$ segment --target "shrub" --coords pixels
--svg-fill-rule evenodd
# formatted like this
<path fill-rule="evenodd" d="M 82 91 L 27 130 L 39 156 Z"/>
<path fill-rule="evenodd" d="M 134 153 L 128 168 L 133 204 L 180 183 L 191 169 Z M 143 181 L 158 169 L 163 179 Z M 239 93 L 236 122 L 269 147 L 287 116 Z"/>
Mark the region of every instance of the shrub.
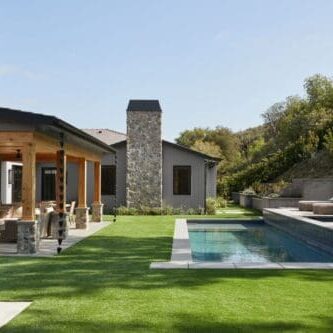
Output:
<path fill-rule="evenodd" d="M 138 213 L 137 209 L 133 208 L 129 208 L 124 206 L 119 206 L 121 207 L 116 208 L 116 211 L 117 215 L 137 215 Z"/>
<path fill-rule="evenodd" d="M 324 137 L 324 146 L 330 154 L 331 155 L 333 156 L 333 130 L 331 129 L 329 129 Z"/>
<path fill-rule="evenodd" d="M 255 183 L 253 184 L 253 188 L 258 195 L 258 196 L 262 197 L 267 196 L 273 196 L 271 195 L 279 196 L 281 191 L 286 187 L 287 187 L 288 183 L 282 180 L 283 181 L 281 181 L 274 183 Z"/>
<path fill-rule="evenodd" d="M 219 208 L 223 208 L 227 207 L 227 200 L 222 197 L 217 197 L 216 200 L 216 207 Z"/>
<path fill-rule="evenodd" d="M 250 187 L 246 188 L 246 189 L 242 191 L 242 194 L 249 195 L 256 195 L 256 191 L 251 187 Z"/>
<path fill-rule="evenodd" d="M 206 213 L 209 215 L 215 215 L 216 213 L 217 204 L 215 199 L 213 198 L 207 198 L 206 201 Z"/>
<path fill-rule="evenodd" d="M 245 188 L 252 186 L 257 183 L 266 183 L 275 179 L 296 163 L 310 157 L 312 152 L 313 144 L 309 149 L 309 146 L 304 138 L 301 138 L 297 141 L 290 144 L 282 151 L 280 150 L 275 153 L 270 155 L 259 162 L 251 164 L 231 176 L 224 177 L 223 181 L 219 183 L 218 187 L 219 193 L 227 192 L 229 197 L 232 191 L 240 191 Z"/>
<path fill-rule="evenodd" d="M 135 208 L 130 208 L 123 206 L 119 206 L 121 207 L 116 208 L 116 211 L 117 215 L 170 215 L 198 215 L 203 213 L 203 211 L 200 207 L 196 209 L 192 208 L 187 209 L 186 207 L 172 208 L 174 207 L 168 206 L 163 206 L 162 208 L 156 207 L 152 207 L 142 206 L 137 209 Z"/>

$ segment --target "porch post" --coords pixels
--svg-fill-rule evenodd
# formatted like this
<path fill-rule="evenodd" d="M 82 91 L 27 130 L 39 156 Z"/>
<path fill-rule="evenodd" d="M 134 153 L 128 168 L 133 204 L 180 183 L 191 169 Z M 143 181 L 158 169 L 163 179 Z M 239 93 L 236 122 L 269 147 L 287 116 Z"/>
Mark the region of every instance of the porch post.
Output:
<path fill-rule="evenodd" d="M 100 222 L 102 221 L 103 211 L 103 206 L 104 206 L 101 201 L 101 163 L 100 161 L 96 161 L 95 163 L 94 161 L 94 201 L 92 205 L 92 221 L 95 222 Z"/>
<path fill-rule="evenodd" d="M 79 166 L 78 189 L 78 207 L 76 210 L 76 228 L 79 229 L 87 229 L 89 224 L 89 217 L 87 205 L 87 162 L 85 158 L 81 158 L 79 161 Z"/>
<path fill-rule="evenodd" d="M 22 150 L 22 220 L 17 222 L 17 251 L 21 254 L 25 254 L 36 253 L 39 248 L 39 229 L 38 224 L 35 218 L 35 203 L 36 181 L 36 149 L 34 144 L 31 143 L 23 145 Z"/>

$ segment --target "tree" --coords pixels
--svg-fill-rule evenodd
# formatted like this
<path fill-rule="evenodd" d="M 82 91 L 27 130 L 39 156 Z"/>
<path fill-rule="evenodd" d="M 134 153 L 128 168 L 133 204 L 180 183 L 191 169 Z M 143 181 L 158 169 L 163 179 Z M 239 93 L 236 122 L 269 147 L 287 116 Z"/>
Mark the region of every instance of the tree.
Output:
<path fill-rule="evenodd" d="M 217 157 L 221 158 L 222 157 L 222 153 L 220 147 L 214 143 L 212 142 L 206 142 L 201 140 L 197 140 L 192 147 L 195 150 L 214 157 Z"/>

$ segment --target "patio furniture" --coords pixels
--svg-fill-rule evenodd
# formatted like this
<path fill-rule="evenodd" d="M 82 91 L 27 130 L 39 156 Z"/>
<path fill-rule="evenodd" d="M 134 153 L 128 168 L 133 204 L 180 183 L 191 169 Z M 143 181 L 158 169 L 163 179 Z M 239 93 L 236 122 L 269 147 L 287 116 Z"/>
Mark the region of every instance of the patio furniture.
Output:
<path fill-rule="evenodd" d="M 13 218 L 9 219 L 6 219 L 4 222 L 2 227 L 0 231 L 0 241 L 3 242 L 16 242 L 17 240 L 17 218 Z"/>
<path fill-rule="evenodd" d="M 51 216 L 54 211 L 53 207 L 48 207 L 41 209 L 41 214 L 39 219 L 40 221 L 40 237 L 43 238 L 50 236 L 50 226 Z"/>
<path fill-rule="evenodd" d="M 326 201 L 304 200 L 298 202 L 299 210 L 302 211 L 313 211 L 313 205 L 319 203 L 333 203 L 333 198 L 331 198 L 327 200 Z"/>
<path fill-rule="evenodd" d="M 70 224 L 75 224 L 75 217 L 74 212 L 75 214 L 75 208 L 76 202 L 74 201 L 72 201 L 70 205 L 68 206 L 70 207 L 67 207 L 68 205 L 65 206 L 68 208 L 69 208 L 68 213 L 68 220 Z"/>
<path fill-rule="evenodd" d="M 332 202 L 330 203 L 314 203 L 313 206 L 313 212 L 314 214 L 323 215 L 333 215 L 333 204 Z"/>

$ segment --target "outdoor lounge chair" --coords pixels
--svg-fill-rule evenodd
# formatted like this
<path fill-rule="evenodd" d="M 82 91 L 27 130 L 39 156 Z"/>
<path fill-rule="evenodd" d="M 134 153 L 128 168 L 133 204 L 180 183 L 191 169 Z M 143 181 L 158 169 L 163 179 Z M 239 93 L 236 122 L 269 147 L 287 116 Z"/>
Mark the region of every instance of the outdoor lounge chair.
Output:
<path fill-rule="evenodd" d="M 328 203 L 323 202 L 321 203 L 314 203 L 313 206 L 313 212 L 314 214 L 323 215 L 333 215 L 333 202 L 328 202 Z"/>
<path fill-rule="evenodd" d="M 331 198 L 326 201 L 322 201 L 316 200 L 318 201 L 312 200 L 302 200 L 298 202 L 298 206 L 300 211 L 313 211 L 313 205 L 316 204 L 321 203 L 332 204 L 333 202 L 333 198 Z"/>

